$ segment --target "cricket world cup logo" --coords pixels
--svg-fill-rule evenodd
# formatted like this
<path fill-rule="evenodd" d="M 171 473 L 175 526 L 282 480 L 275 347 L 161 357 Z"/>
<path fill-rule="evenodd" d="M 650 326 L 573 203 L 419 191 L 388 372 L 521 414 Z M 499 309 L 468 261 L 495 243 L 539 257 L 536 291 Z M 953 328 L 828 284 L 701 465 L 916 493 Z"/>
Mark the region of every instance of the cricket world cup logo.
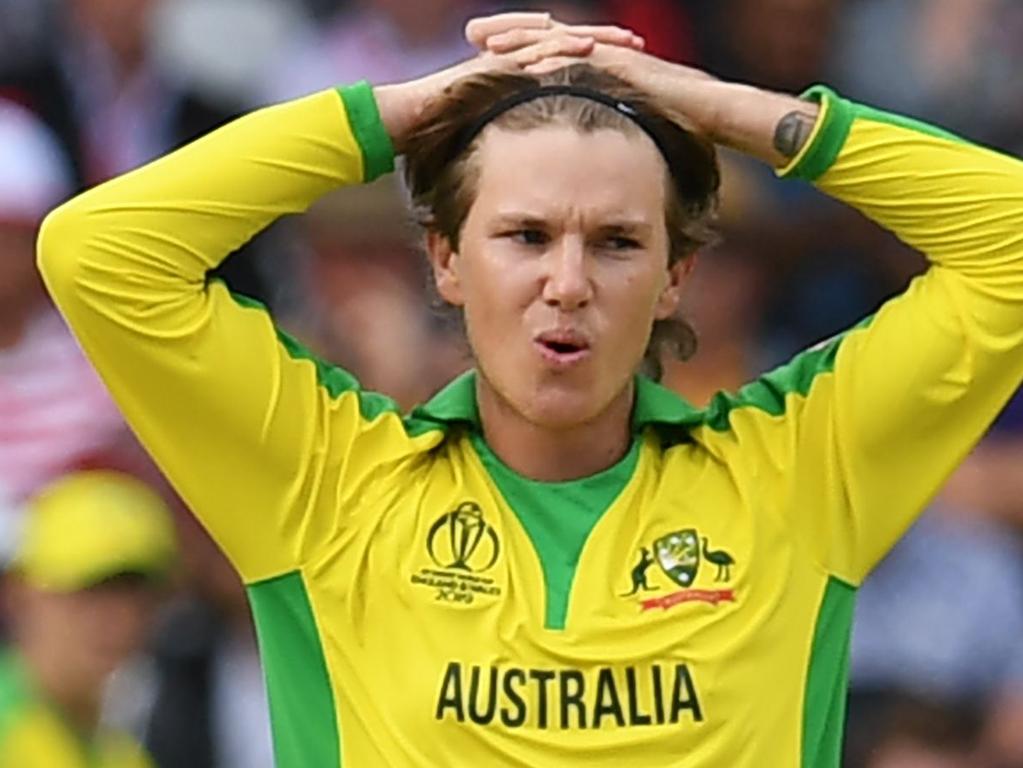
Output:
<path fill-rule="evenodd" d="M 500 547 L 496 532 L 486 521 L 478 504 L 469 501 L 460 503 L 456 509 L 441 516 L 429 529 L 427 540 L 427 549 L 431 558 L 439 568 L 478 573 L 491 569 L 498 559 Z"/>

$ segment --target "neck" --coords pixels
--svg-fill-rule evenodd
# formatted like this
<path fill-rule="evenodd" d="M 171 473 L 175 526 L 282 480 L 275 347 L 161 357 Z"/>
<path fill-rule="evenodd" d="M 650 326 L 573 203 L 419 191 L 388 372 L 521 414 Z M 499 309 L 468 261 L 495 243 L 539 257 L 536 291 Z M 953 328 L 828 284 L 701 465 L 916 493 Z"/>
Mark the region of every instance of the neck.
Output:
<path fill-rule="evenodd" d="M 525 477 L 544 482 L 558 482 L 589 476 L 609 468 L 622 459 L 628 451 L 631 442 L 630 421 L 634 391 L 631 384 L 600 414 L 590 421 L 567 428 L 548 428 L 530 421 L 503 398 L 479 375 L 477 379 L 477 401 L 485 439 L 493 452 L 510 468 Z"/>
<path fill-rule="evenodd" d="M 62 667 L 60 655 L 47 652 L 45 648 L 21 647 L 21 655 L 36 688 L 45 700 L 56 706 L 73 727 L 83 734 L 92 734 L 98 725 L 101 706 L 101 693 L 95 687 L 83 686 L 79 689 L 69 684 L 74 678 Z"/>

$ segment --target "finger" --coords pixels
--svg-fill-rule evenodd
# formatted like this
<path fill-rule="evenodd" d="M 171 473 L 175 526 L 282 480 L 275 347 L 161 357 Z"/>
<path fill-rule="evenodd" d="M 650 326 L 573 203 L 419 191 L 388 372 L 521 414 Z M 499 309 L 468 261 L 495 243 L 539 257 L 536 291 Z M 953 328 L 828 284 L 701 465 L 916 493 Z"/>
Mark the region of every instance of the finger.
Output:
<path fill-rule="evenodd" d="M 547 29 L 551 27 L 553 22 L 550 14 L 545 12 L 509 12 L 471 19 L 465 27 L 465 36 L 469 43 L 480 49 L 484 48 L 488 38 L 515 28 Z"/>
<path fill-rule="evenodd" d="M 645 45 L 643 38 L 623 28 L 608 26 L 573 26 L 559 25 L 555 28 L 548 29 L 532 28 L 515 28 L 489 37 L 486 41 L 486 50 L 496 53 L 507 53 L 558 35 L 569 34 L 579 37 L 592 37 L 596 42 L 623 47 L 627 47 L 642 50 Z"/>
<path fill-rule="evenodd" d="M 488 37 L 485 43 L 486 50 L 499 54 L 506 53 L 540 42 L 551 37 L 551 30 L 540 29 L 516 28 Z"/>
<path fill-rule="evenodd" d="M 523 71 L 532 75 L 541 76 L 569 66 L 574 63 L 578 62 L 580 57 L 557 56 L 545 58 L 538 62 L 523 67 Z"/>
<path fill-rule="evenodd" d="M 568 25 L 555 22 L 555 27 L 561 31 L 579 36 L 592 37 L 598 42 L 615 45 L 634 47 L 642 38 L 629 29 L 613 25 Z"/>
<path fill-rule="evenodd" d="M 587 56 L 593 49 L 595 41 L 591 38 L 567 35 L 547 39 L 509 54 L 520 67 L 526 67 L 548 58 L 563 56 L 576 57 Z"/>

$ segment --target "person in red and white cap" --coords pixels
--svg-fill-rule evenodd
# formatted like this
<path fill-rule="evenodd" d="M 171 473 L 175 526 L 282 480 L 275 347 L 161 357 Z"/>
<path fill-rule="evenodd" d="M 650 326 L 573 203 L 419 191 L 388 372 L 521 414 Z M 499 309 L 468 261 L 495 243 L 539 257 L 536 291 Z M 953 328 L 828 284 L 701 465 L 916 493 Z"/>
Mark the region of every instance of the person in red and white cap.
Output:
<path fill-rule="evenodd" d="M 72 192 L 68 163 L 52 133 L 29 111 L 16 104 L 0 99 L 0 497 L 16 505 L 49 481 L 121 438 L 126 428 L 102 385 L 49 301 L 35 267 L 34 243 L 38 226 L 44 215 Z"/>

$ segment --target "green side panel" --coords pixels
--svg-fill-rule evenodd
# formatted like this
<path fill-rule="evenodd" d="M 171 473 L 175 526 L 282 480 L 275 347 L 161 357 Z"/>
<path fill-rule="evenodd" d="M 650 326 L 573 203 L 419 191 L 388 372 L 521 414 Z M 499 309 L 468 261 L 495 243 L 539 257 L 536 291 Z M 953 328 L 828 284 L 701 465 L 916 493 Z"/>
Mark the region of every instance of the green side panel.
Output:
<path fill-rule="evenodd" d="M 856 590 L 849 585 L 831 576 L 824 592 L 816 623 L 805 690 L 802 735 L 802 768 L 838 768 L 841 763 L 842 745 L 848 682 L 849 655 Z"/>
<path fill-rule="evenodd" d="M 267 686 L 276 764 L 277 768 L 341 768 L 340 740 L 335 704 L 330 684 L 324 652 L 302 576 L 299 572 L 293 572 L 247 586 L 247 592 L 253 612 Z"/>
<path fill-rule="evenodd" d="M 593 528 L 624 488 L 635 471 L 639 456 L 640 440 L 635 440 L 626 456 L 611 468 L 591 476 L 571 481 L 545 483 L 523 477 L 508 467 L 493 453 L 480 436 L 474 434 L 473 443 L 486 469 L 527 533 L 539 559 L 545 582 L 545 629 L 564 630 L 572 587 L 582 549 Z"/>
<path fill-rule="evenodd" d="M 337 89 L 345 106 L 350 123 L 363 155 L 364 165 L 364 181 L 369 182 L 384 174 L 391 172 L 394 167 L 394 149 L 390 138 L 382 122 L 372 88 L 365 80 L 354 85 Z"/>
<path fill-rule="evenodd" d="M 6 732 L 30 700 L 20 661 L 10 652 L 0 655 L 0 742 L 4 741 Z"/>
<path fill-rule="evenodd" d="M 816 133 L 809 148 L 805 151 L 799 162 L 785 174 L 785 178 L 795 178 L 814 181 L 831 167 L 845 143 L 854 118 L 854 108 L 852 103 L 841 98 L 830 89 L 824 86 L 815 86 L 802 94 L 802 98 L 818 102 L 827 101 L 827 108 L 824 123 Z"/>
<path fill-rule="evenodd" d="M 705 424 L 716 431 L 729 430 L 731 413 L 738 408 L 751 407 L 757 408 L 773 416 L 779 416 L 785 413 L 787 396 L 793 393 L 806 396 L 817 376 L 833 371 L 841 344 L 848 334 L 868 326 L 874 316 L 870 316 L 853 328 L 798 355 L 788 363 L 760 377 L 742 388 L 735 394 L 720 392 L 715 395 L 705 412 Z"/>

